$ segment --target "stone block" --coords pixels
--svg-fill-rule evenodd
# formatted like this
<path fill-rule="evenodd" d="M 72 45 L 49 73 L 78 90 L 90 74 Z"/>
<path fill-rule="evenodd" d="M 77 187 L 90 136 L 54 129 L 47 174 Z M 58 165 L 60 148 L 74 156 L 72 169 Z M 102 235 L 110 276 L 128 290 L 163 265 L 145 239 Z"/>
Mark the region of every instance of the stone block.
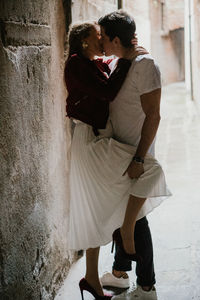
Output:
<path fill-rule="evenodd" d="M 31 1 L 29 0 L 1 0 L 0 3 L 0 19 L 7 20 L 5 21 L 10 21 L 26 23 L 41 24 L 48 25 L 50 21 L 50 13 L 52 5 L 55 1 L 42 0 L 44 1 L 38 0 Z"/>
<path fill-rule="evenodd" d="M 50 46 L 51 44 L 51 38 L 50 27 L 46 25 L 28 24 L 24 24 L 24 23 L 5 21 L 7 22 L 1 22 L 0 27 L 1 25 L 1 36 L 3 44 L 6 47 L 10 45 L 15 46 L 20 46 L 24 45 L 29 46 L 29 45 L 42 46 Z"/>

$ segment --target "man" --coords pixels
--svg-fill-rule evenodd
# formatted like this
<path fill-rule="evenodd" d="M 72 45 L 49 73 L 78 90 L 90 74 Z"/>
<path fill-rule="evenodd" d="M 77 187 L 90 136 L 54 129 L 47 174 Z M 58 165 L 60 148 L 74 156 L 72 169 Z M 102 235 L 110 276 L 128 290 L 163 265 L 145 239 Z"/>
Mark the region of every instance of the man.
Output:
<path fill-rule="evenodd" d="M 128 144 L 133 145 L 137 147 L 136 154 L 127 171 L 128 176 L 133 179 L 138 177 L 144 172 L 143 163 L 147 152 L 154 155 L 155 136 L 159 125 L 160 117 L 160 101 L 161 91 L 160 72 L 153 59 L 150 55 L 140 55 L 133 61 L 124 83 L 120 91 L 115 99 L 110 106 L 110 118 L 113 126 L 114 136 L 118 141 Z M 127 244 L 127 250 L 129 247 L 130 253 L 135 251 L 142 257 L 142 261 L 136 261 L 137 288 L 132 291 L 123 293 L 113 298 L 117 300 L 130 299 L 153 300 L 157 299 L 156 291 L 154 286 L 155 282 L 155 277 L 153 259 L 153 251 L 151 235 L 146 216 L 135 223 L 133 246 Z M 122 11 L 117 11 L 99 19 L 98 23 L 101 27 L 101 34 L 104 51 L 106 56 L 115 55 L 124 58 L 131 59 L 132 49 L 131 40 L 134 35 L 136 26 L 134 21 L 129 15 Z M 121 287 L 129 287 L 129 280 L 126 271 L 131 271 L 131 262 L 123 257 L 119 247 L 116 247 L 115 257 L 112 274 L 107 272 L 101 279 L 103 286 L 107 285 Z M 126 214 L 130 214 L 131 206 L 127 209 Z"/>

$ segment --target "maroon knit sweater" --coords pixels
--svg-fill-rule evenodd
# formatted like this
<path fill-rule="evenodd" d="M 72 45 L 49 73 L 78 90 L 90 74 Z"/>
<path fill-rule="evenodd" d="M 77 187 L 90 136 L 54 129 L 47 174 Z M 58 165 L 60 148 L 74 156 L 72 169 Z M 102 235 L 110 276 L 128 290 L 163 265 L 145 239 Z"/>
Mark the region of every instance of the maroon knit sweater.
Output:
<path fill-rule="evenodd" d="M 101 59 L 93 60 L 93 61 L 75 54 L 70 56 L 66 62 L 65 69 L 65 80 L 68 92 L 66 112 L 67 110 L 67 116 L 80 120 L 92 126 L 97 129 L 103 129 L 106 125 L 109 113 L 109 102 L 113 100 L 119 91 L 129 69 L 131 62 L 124 59 L 119 59 L 117 67 L 108 79 L 110 71 L 108 64 L 111 60 L 107 61 L 106 63 Z"/>

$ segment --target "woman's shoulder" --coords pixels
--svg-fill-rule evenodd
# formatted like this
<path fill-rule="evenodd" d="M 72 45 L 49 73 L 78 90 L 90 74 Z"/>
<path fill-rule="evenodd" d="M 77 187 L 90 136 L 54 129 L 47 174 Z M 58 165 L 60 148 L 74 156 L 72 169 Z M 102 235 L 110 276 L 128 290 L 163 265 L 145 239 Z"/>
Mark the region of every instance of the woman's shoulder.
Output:
<path fill-rule="evenodd" d="M 73 54 L 69 56 L 66 61 L 66 64 L 72 64 L 78 62 L 82 61 L 81 60 L 81 57 L 77 54 Z"/>
<path fill-rule="evenodd" d="M 66 61 L 65 66 L 65 72 L 67 72 L 67 73 L 72 71 L 75 72 L 78 68 L 78 70 L 87 67 L 87 63 L 84 58 L 83 58 L 77 54 L 73 54 L 69 56 Z"/>

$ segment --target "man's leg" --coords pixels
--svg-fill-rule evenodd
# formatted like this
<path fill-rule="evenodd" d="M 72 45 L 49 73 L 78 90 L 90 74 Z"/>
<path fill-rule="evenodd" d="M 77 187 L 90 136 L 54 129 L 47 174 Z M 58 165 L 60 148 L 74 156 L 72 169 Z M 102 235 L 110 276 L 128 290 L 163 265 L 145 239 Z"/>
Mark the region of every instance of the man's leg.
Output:
<path fill-rule="evenodd" d="M 147 219 L 148 218 L 144 217 L 136 222 L 135 229 L 134 238 L 135 242 L 136 252 L 138 254 L 143 258 L 142 262 L 137 262 L 136 267 L 137 283 L 141 286 L 148 289 L 155 283 L 155 278 L 153 258 L 153 248 L 151 234 Z M 121 277 L 126 271 L 130 271 L 132 269 L 131 264 L 132 262 L 123 258 L 121 254 L 120 250 L 117 246 L 116 249 L 115 256 L 113 266 L 113 275 L 119 275 L 116 277 Z M 118 272 L 115 271 L 121 271 L 121 274 Z"/>
<path fill-rule="evenodd" d="M 134 237 L 135 241 L 136 253 L 140 255 L 142 258 L 142 262 L 138 262 L 137 261 L 136 266 L 137 284 L 141 286 L 146 290 L 147 290 L 152 287 L 155 283 L 154 263 L 153 262 L 153 248 L 151 234 L 147 219 L 148 218 L 144 217 L 136 222 Z"/>
<path fill-rule="evenodd" d="M 136 222 L 134 236 L 136 251 L 137 254 L 141 255 L 143 259 L 142 262 L 138 262 L 136 265 L 137 284 L 141 286 L 147 292 L 155 283 L 155 278 L 153 258 L 153 248 L 151 234 L 147 219 L 148 218 L 144 217 Z M 122 287 L 124 280 L 124 285 L 129 285 L 129 282 L 127 280 L 128 276 L 126 272 L 132 270 L 132 262 L 124 258 L 121 254 L 120 248 L 116 247 L 112 273 L 114 275 L 110 276 L 106 275 L 105 279 L 103 278 L 102 282 L 106 281 L 106 285 L 110 285 L 109 280 L 112 285 Z M 113 285 L 114 277 L 121 279 L 119 283 L 118 279 Z"/>
<path fill-rule="evenodd" d="M 156 290 L 154 286 L 155 282 L 155 277 L 153 259 L 153 249 L 151 235 L 150 231 L 146 217 L 144 217 L 136 222 L 134 235 L 136 252 L 142 256 L 142 262 L 136 263 L 137 287 L 114 297 L 111 299 L 116 300 L 133 299 L 137 298 L 139 300 L 147 299 L 152 300 L 157 300 L 157 295 Z"/>

